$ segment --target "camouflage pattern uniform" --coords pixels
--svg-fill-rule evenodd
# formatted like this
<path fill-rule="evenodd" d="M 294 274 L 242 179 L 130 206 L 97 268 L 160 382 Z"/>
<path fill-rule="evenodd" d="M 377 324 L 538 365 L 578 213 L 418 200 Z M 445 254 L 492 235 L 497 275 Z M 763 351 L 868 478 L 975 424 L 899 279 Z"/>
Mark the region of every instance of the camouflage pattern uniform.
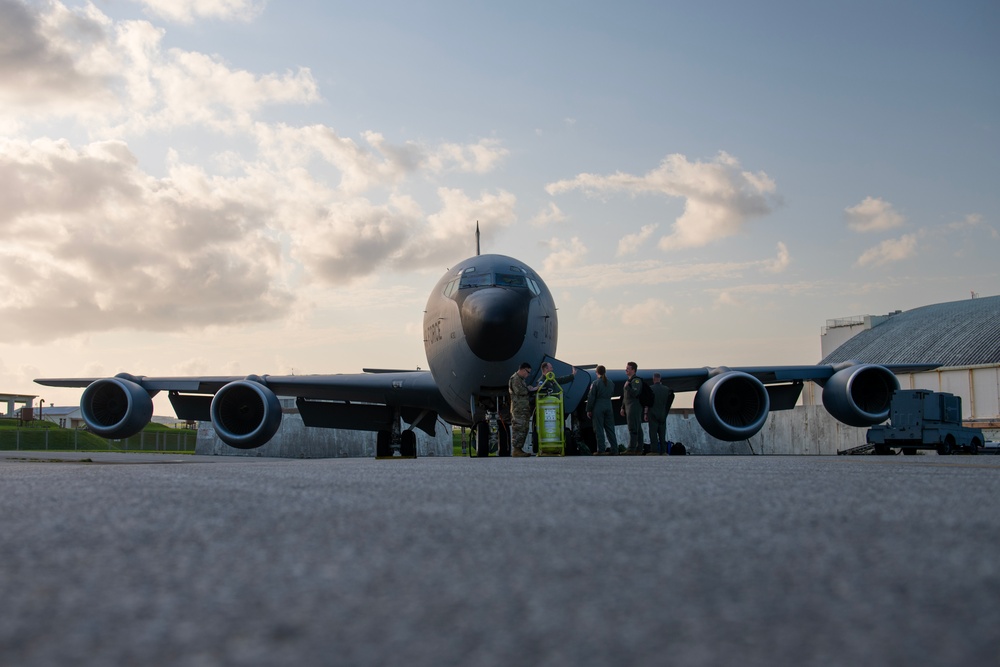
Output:
<path fill-rule="evenodd" d="M 528 433 L 531 414 L 529 399 L 529 391 L 525 379 L 516 371 L 510 378 L 508 383 L 511 412 L 511 446 L 512 450 L 522 450 Z"/>

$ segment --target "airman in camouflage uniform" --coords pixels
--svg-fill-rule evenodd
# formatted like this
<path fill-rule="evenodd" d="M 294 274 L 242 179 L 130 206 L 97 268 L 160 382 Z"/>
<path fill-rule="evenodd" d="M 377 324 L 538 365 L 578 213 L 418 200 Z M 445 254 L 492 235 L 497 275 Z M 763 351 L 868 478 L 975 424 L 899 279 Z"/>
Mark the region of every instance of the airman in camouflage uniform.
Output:
<path fill-rule="evenodd" d="M 528 432 L 531 414 L 529 399 L 529 390 L 525 380 L 531 374 L 531 365 L 524 361 L 517 372 L 510 377 L 508 384 L 510 398 L 511 416 L 511 443 L 512 457 L 528 457 L 532 455 L 523 449 Z"/>

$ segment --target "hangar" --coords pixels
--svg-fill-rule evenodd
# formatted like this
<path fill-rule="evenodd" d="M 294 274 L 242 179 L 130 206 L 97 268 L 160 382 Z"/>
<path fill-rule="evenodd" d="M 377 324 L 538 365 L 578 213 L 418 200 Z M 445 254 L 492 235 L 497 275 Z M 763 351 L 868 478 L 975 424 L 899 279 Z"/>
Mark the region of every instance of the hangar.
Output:
<path fill-rule="evenodd" d="M 931 305 L 881 316 L 829 321 L 823 333 L 823 363 L 837 363 L 853 359 L 861 362 L 887 364 L 940 363 L 941 367 L 931 372 L 900 376 L 900 386 L 905 389 L 926 389 L 954 394 L 962 397 L 963 419 L 969 425 L 991 428 L 1000 427 L 1000 295 Z"/>

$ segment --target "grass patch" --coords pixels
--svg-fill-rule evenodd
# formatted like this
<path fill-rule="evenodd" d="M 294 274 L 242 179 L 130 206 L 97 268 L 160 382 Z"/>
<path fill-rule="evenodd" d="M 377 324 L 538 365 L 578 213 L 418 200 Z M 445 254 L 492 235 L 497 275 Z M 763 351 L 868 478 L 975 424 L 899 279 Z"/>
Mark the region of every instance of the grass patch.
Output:
<path fill-rule="evenodd" d="M 167 453 L 194 453 L 198 431 L 190 429 L 176 429 L 158 424 L 150 424 L 141 432 L 127 439 L 111 440 L 100 437 L 86 430 L 62 428 L 49 422 L 35 421 L 23 426 L 13 419 L 0 419 L 0 451 L 143 451 Z"/>

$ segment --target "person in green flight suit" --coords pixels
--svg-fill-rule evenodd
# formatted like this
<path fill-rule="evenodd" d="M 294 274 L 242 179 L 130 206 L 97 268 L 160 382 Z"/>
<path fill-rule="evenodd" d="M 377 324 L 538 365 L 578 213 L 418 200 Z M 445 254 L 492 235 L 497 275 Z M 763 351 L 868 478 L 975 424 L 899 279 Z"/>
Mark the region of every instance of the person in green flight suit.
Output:
<path fill-rule="evenodd" d="M 618 455 L 618 444 L 615 429 L 612 401 L 614 393 L 614 384 L 607 379 L 605 366 L 599 364 L 596 368 L 597 379 L 593 382 L 588 396 L 587 415 L 592 421 L 594 431 L 596 439 L 596 454 L 607 453 L 613 455 Z M 608 444 L 607 450 L 605 443 L 606 439 Z"/>
<path fill-rule="evenodd" d="M 661 455 L 670 453 L 666 432 L 666 421 L 669 411 L 674 399 L 674 392 L 668 387 L 661 383 L 661 373 L 654 373 L 651 388 L 654 398 L 653 405 L 645 409 L 645 419 L 648 424 L 649 437 L 651 448 L 655 446 L 657 453 Z"/>
<path fill-rule="evenodd" d="M 637 376 L 637 364 L 631 360 L 626 366 L 627 379 L 623 386 L 621 398 L 622 404 L 620 414 L 626 418 L 629 434 L 629 442 L 627 454 L 634 455 L 645 454 L 643 436 L 641 428 L 644 410 L 639 400 L 643 385 L 643 380 Z"/>

